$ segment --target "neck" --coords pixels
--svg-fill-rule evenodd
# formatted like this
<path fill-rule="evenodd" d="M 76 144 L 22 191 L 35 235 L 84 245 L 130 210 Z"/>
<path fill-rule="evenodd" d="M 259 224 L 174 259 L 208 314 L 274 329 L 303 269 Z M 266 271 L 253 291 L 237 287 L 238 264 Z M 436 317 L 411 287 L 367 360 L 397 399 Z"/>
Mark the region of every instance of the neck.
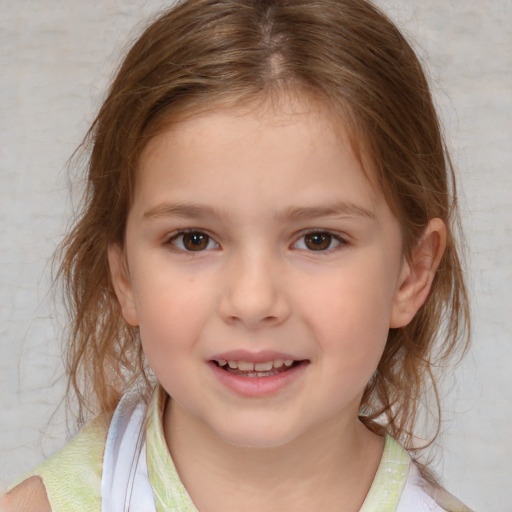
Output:
<path fill-rule="evenodd" d="M 181 479 L 195 504 L 203 512 L 213 512 L 229 510 L 265 510 L 269 511 L 336 510 L 342 502 L 344 511 L 359 510 L 371 485 L 382 454 L 383 440 L 370 432 L 358 421 L 343 422 L 335 418 L 284 445 L 268 448 L 251 448 L 234 446 L 221 439 L 208 429 L 201 421 L 181 413 L 179 404 L 169 401 L 164 417 L 164 429 L 168 446 Z"/>

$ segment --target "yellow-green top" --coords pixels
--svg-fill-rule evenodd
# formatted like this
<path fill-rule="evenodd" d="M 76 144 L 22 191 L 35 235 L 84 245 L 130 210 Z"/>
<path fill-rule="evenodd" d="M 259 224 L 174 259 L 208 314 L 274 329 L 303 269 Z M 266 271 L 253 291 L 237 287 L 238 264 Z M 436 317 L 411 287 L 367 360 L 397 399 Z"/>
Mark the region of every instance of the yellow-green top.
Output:
<path fill-rule="evenodd" d="M 89 424 L 59 452 L 26 475 L 12 486 L 31 476 L 39 476 L 44 483 L 53 512 L 66 512 L 101 511 L 101 481 L 103 452 L 110 419 L 100 415 Z M 162 512 L 177 510 L 181 512 L 198 512 L 180 479 L 167 447 L 163 432 L 162 417 L 166 399 L 166 393 L 160 388 L 154 395 L 148 408 L 147 445 L 147 459 L 149 480 L 154 493 L 156 510 Z M 407 477 L 411 460 L 407 452 L 391 437 L 387 437 L 382 458 L 372 486 L 362 507 L 360 512 L 394 512 L 398 505 Z"/>

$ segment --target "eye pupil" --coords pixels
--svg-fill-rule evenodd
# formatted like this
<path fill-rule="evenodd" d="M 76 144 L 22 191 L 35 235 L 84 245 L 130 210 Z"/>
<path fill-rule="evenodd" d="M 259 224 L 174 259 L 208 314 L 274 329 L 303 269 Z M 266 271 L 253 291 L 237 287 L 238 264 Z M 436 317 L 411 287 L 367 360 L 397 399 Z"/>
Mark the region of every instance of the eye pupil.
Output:
<path fill-rule="evenodd" d="M 330 247 L 332 239 L 332 235 L 325 233 L 311 233 L 305 236 L 305 244 L 308 248 L 308 249 L 316 251 L 328 249 Z"/>
<path fill-rule="evenodd" d="M 183 235 L 183 244 L 186 249 L 190 251 L 200 251 L 206 249 L 208 245 L 209 241 L 209 237 L 203 233 L 197 232 L 190 232 L 192 233 L 187 233 Z"/>

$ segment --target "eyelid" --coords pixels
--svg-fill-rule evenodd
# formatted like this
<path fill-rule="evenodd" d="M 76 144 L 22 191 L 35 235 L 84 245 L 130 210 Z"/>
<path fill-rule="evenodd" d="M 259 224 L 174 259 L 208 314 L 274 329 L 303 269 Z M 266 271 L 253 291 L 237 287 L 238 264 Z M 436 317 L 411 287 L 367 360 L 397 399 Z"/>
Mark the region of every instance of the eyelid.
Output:
<path fill-rule="evenodd" d="M 181 253 L 188 254 L 200 253 L 217 249 L 220 249 L 220 245 L 212 235 L 206 230 L 198 228 L 187 228 L 183 229 L 180 229 L 170 234 L 165 238 L 164 245 L 168 246 L 172 251 Z M 195 251 L 184 248 L 177 247 L 173 242 L 183 236 L 191 233 L 195 233 L 204 235 L 209 238 L 208 246 L 212 241 L 215 245 L 215 247 L 206 248 L 204 249 Z"/>
<path fill-rule="evenodd" d="M 324 254 L 333 252 L 344 246 L 348 245 L 347 237 L 339 233 L 326 229 L 311 229 L 301 232 L 295 237 L 295 241 L 291 245 L 292 248 L 298 248 L 294 246 L 296 246 L 300 240 L 309 235 L 320 234 L 325 234 L 331 236 L 333 240 L 337 241 L 335 247 L 329 248 L 322 250 L 317 250 L 305 248 L 299 248 L 297 249 L 312 253 Z"/>

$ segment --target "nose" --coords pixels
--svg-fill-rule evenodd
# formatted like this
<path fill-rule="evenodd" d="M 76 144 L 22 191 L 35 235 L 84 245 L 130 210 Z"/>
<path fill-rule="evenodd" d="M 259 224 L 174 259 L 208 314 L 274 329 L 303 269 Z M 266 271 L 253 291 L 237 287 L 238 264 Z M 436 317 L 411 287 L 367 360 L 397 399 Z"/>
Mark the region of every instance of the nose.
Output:
<path fill-rule="evenodd" d="M 274 258 L 268 257 L 261 253 L 253 254 L 233 259 L 224 275 L 223 289 L 224 291 L 220 303 L 220 315 L 225 322 L 232 325 L 242 325 L 250 329 L 280 325 L 290 316 L 290 307 L 283 275 L 283 270 Z"/>

